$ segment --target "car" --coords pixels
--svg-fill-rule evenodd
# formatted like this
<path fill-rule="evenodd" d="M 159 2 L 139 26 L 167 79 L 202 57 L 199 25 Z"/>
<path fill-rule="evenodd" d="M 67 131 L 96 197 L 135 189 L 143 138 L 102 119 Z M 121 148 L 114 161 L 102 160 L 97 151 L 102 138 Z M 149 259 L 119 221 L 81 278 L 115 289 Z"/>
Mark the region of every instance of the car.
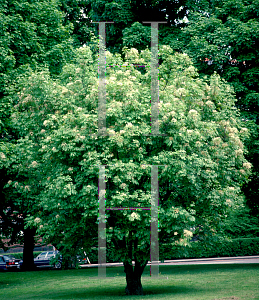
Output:
<path fill-rule="evenodd" d="M 9 255 L 7 256 L 15 260 L 15 263 L 17 264 L 22 260 L 11 255 Z"/>
<path fill-rule="evenodd" d="M 5 255 L 0 255 L 0 269 L 3 270 L 9 270 L 20 269 L 20 265 L 18 261 L 13 257 L 12 257 Z"/>
<path fill-rule="evenodd" d="M 49 251 L 47 252 L 43 252 L 38 255 L 34 260 L 34 263 L 36 267 L 53 267 L 57 269 L 61 269 L 62 265 L 62 257 L 59 253 L 59 251 Z M 56 261 L 53 264 L 52 259 L 57 258 Z"/>

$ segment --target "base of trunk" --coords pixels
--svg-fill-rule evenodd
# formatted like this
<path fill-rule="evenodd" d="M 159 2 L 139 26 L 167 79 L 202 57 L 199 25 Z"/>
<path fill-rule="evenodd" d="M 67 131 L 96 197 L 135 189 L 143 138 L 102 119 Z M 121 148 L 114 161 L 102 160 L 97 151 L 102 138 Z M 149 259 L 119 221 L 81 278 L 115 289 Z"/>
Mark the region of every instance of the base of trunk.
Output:
<path fill-rule="evenodd" d="M 133 270 L 133 265 L 128 262 L 124 262 L 124 271 L 126 274 L 126 281 L 127 285 L 125 289 L 126 295 L 143 295 L 143 290 L 141 282 L 141 276 L 144 270 L 145 266 L 147 262 L 144 262 L 141 266 L 140 263 L 137 261 L 135 261 L 135 266 Z"/>
<path fill-rule="evenodd" d="M 127 295 L 143 295 L 143 289 L 141 284 L 139 285 L 138 286 L 136 282 L 135 285 L 130 287 L 130 286 L 127 285 L 125 289 L 126 296 Z"/>

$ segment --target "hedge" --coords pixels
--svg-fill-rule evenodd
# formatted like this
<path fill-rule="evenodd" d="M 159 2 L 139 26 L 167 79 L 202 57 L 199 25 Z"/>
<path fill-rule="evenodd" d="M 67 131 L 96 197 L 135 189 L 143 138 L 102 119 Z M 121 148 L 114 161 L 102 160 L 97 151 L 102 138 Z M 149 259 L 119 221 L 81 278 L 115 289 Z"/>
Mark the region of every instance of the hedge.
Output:
<path fill-rule="evenodd" d="M 192 258 L 226 257 L 245 256 L 254 255 L 259 255 L 259 237 L 255 238 L 244 238 L 234 239 L 230 241 L 226 240 L 219 242 L 207 242 L 199 241 L 191 242 L 189 247 L 179 246 L 171 244 L 160 245 L 159 254 L 159 258 L 161 261 L 166 260 Z M 90 249 L 87 254 L 89 259 L 91 263 L 98 263 L 98 248 L 96 247 Z M 112 262 L 117 262 L 114 258 L 114 254 L 116 250 L 109 246 L 106 250 L 106 261 L 111 263 Z M 22 253 L 9 254 L 15 257 L 22 259 Z M 33 252 L 35 257 L 42 251 Z"/>
<path fill-rule="evenodd" d="M 191 242 L 190 246 L 182 247 L 184 246 L 168 245 L 162 245 L 160 248 L 160 260 L 165 260 L 186 258 L 221 257 L 249 256 L 250 255 L 259 255 L 259 237 L 255 238 L 244 238 L 234 239 L 230 241 L 225 240 L 220 242 L 205 242 L 199 241 Z"/>

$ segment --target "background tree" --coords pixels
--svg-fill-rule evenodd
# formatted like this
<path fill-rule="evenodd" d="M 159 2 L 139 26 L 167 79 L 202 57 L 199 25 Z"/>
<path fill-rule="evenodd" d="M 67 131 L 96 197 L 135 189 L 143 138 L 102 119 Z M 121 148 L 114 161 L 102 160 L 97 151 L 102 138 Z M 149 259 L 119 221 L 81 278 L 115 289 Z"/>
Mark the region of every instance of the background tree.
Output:
<path fill-rule="evenodd" d="M 254 216 L 258 215 L 258 192 L 259 188 L 258 183 L 258 138 L 259 126 L 258 115 L 259 111 L 258 102 L 259 92 L 258 88 L 259 84 L 259 71 L 258 50 L 259 36 L 258 5 L 257 1 L 231 1 L 203 1 L 199 9 L 194 7 L 192 11 L 188 16 L 189 22 L 188 26 L 184 29 L 181 40 L 183 49 L 187 53 L 193 58 L 195 65 L 199 70 L 200 74 L 211 74 L 216 71 L 222 77 L 226 79 L 234 88 L 237 98 L 236 106 L 241 110 L 241 118 L 246 124 L 250 131 L 250 138 L 245 141 L 248 151 L 246 155 L 250 162 L 254 165 L 254 171 L 251 175 L 249 182 L 243 186 L 243 191 L 245 192 L 247 204 Z"/>
<path fill-rule="evenodd" d="M 44 67 L 48 67 L 52 76 L 56 76 L 61 70 L 64 62 L 73 58 L 73 50 L 72 46 L 73 42 L 70 36 L 70 32 L 72 28 L 70 24 L 63 26 L 64 15 L 59 8 L 59 3 L 55 0 L 47 1 L 43 0 L 39 1 L 9 1 L 5 0 L 0 3 L 0 71 L 0 150 L 9 154 L 13 151 L 15 140 L 23 136 L 23 132 L 12 127 L 10 118 L 12 107 L 17 104 L 12 96 L 14 92 L 18 93 L 18 90 L 13 91 L 14 83 L 18 81 L 21 76 L 31 71 Z M 22 218 L 27 216 L 28 210 L 31 206 L 27 203 L 28 197 L 22 198 L 22 194 L 17 193 L 17 189 L 1 189 L 0 213 L 5 226 L 1 228 L 3 237 L 11 237 L 11 244 L 18 238 L 21 230 L 25 232 L 24 239 L 30 241 L 28 250 L 25 241 L 24 252 L 24 266 L 32 267 L 33 263 L 33 233 L 29 229 L 24 230 Z M 3 156 L 1 158 L 0 175 L 2 188 L 8 181 L 12 181 L 20 176 L 19 182 L 24 181 L 23 186 L 27 186 L 30 179 L 23 174 L 22 176 L 18 169 L 16 174 L 7 172 L 11 163 Z M 15 88 L 19 89 L 18 84 Z"/>
<path fill-rule="evenodd" d="M 16 96 L 20 98 L 12 116 L 13 126 L 27 133 L 16 143 L 20 150 L 19 167 L 25 170 L 26 163 L 30 166 L 29 171 L 42 188 L 34 205 L 40 208 L 26 219 L 29 226 L 36 226 L 46 242 L 54 243 L 64 252 L 70 248 L 82 247 L 89 249 L 95 238 L 97 241 L 98 189 L 99 165 L 108 165 L 106 172 L 106 207 L 150 207 L 151 190 L 150 165 L 168 165 L 159 169 L 160 201 L 159 222 L 159 242 L 187 244 L 192 235 L 191 227 L 200 227 L 201 234 L 214 236 L 221 231 L 225 217 L 233 208 L 242 204 L 243 198 L 240 187 L 249 175 L 251 164 L 244 159 L 242 138 L 247 135 L 247 129 L 241 127 L 237 117 L 238 113 L 234 106 L 235 100 L 231 87 L 215 75 L 205 80 L 200 78 L 187 55 L 173 53 L 170 47 L 164 46 L 160 51 L 161 66 L 159 70 L 160 78 L 160 130 L 166 137 L 145 136 L 150 134 L 150 71 L 147 67 L 144 72 L 138 71 L 132 63 L 147 65 L 150 60 L 150 53 L 148 49 L 139 54 L 136 49 L 126 50 L 124 61 L 120 55 L 106 52 L 107 64 L 125 64 L 123 70 L 117 67 L 107 69 L 107 118 L 108 136 L 97 136 L 98 116 L 97 112 L 98 98 L 98 53 L 92 53 L 89 47 L 80 48 L 77 53 L 77 63 L 65 66 L 58 80 L 52 80 L 48 73 L 36 73 L 22 82 L 24 92 Z M 150 256 L 150 213 L 145 211 L 133 211 L 106 211 L 107 224 L 107 245 L 115 244 L 117 259 L 123 261 L 127 281 L 126 294 L 142 294 L 141 276 Z M 35 143 L 34 136 L 38 137 L 36 147 L 31 146 Z M 134 268 L 131 261 L 135 261 Z"/>
<path fill-rule="evenodd" d="M 92 21 L 89 16 L 89 12 L 91 8 L 90 1 L 86 0 L 59 0 L 60 8 L 65 14 L 64 20 L 64 24 L 68 25 L 73 24 L 73 30 L 71 34 L 73 38 L 75 47 L 78 47 L 90 41 L 91 35 L 96 29 L 95 25 L 90 22 Z"/>
<path fill-rule="evenodd" d="M 151 0 L 139 1 L 128 1 L 122 0 L 114 2 L 110 0 L 106 1 L 95 1 L 89 0 L 90 7 L 88 16 L 91 20 L 96 22 L 101 21 L 112 21 L 115 23 L 106 25 L 106 33 L 107 49 L 113 53 L 122 51 L 123 37 L 123 30 L 127 28 L 128 29 L 136 22 L 142 24 L 143 21 L 169 21 L 167 26 L 160 25 L 160 35 L 164 28 L 168 28 L 169 24 L 174 29 L 179 27 L 183 24 L 177 22 L 176 19 L 181 19 L 186 15 L 188 7 L 186 6 L 187 0 L 177 1 L 164 1 L 166 0 L 158 1 Z M 98 35 L 98 25 L 96 24 L 93 31 L 97 37 Z M 135 33 L 132 33 L 132 39 L 135 40 Z M 147 24 L 143 26 L 149 28 L 151 24 Z"/>

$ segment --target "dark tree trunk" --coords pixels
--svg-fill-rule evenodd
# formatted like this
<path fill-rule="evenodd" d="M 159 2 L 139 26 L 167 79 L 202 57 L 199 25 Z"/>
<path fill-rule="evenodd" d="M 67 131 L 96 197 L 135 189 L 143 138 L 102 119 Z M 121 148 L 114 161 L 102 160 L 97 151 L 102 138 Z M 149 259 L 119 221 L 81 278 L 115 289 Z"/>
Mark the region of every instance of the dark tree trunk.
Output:
<path fill-rule="evenodd" d="M 24 241 L 23 260 L 23 269 L 28 271 L 33 270 L 35 269 L 33 252 L 34 248 L 34 238 L 36 231 L 36 229 L 35 229 L 28 228 L 24 230 Z"/>
<path fill-rule="evenodd" d="M 126 294 L 129 295 L 143 295 L 143 290 L 141 282 L 141 277 L 145 267 L 147 263 L 147 261 L 141 264 L 137 261 L 135 261 L 135 266 L 133 269 L 133 265 L 128 262 L 124 262 L 124 271 L 126 274 L 126 279 L 127 285 L 125 289 Z"/>

